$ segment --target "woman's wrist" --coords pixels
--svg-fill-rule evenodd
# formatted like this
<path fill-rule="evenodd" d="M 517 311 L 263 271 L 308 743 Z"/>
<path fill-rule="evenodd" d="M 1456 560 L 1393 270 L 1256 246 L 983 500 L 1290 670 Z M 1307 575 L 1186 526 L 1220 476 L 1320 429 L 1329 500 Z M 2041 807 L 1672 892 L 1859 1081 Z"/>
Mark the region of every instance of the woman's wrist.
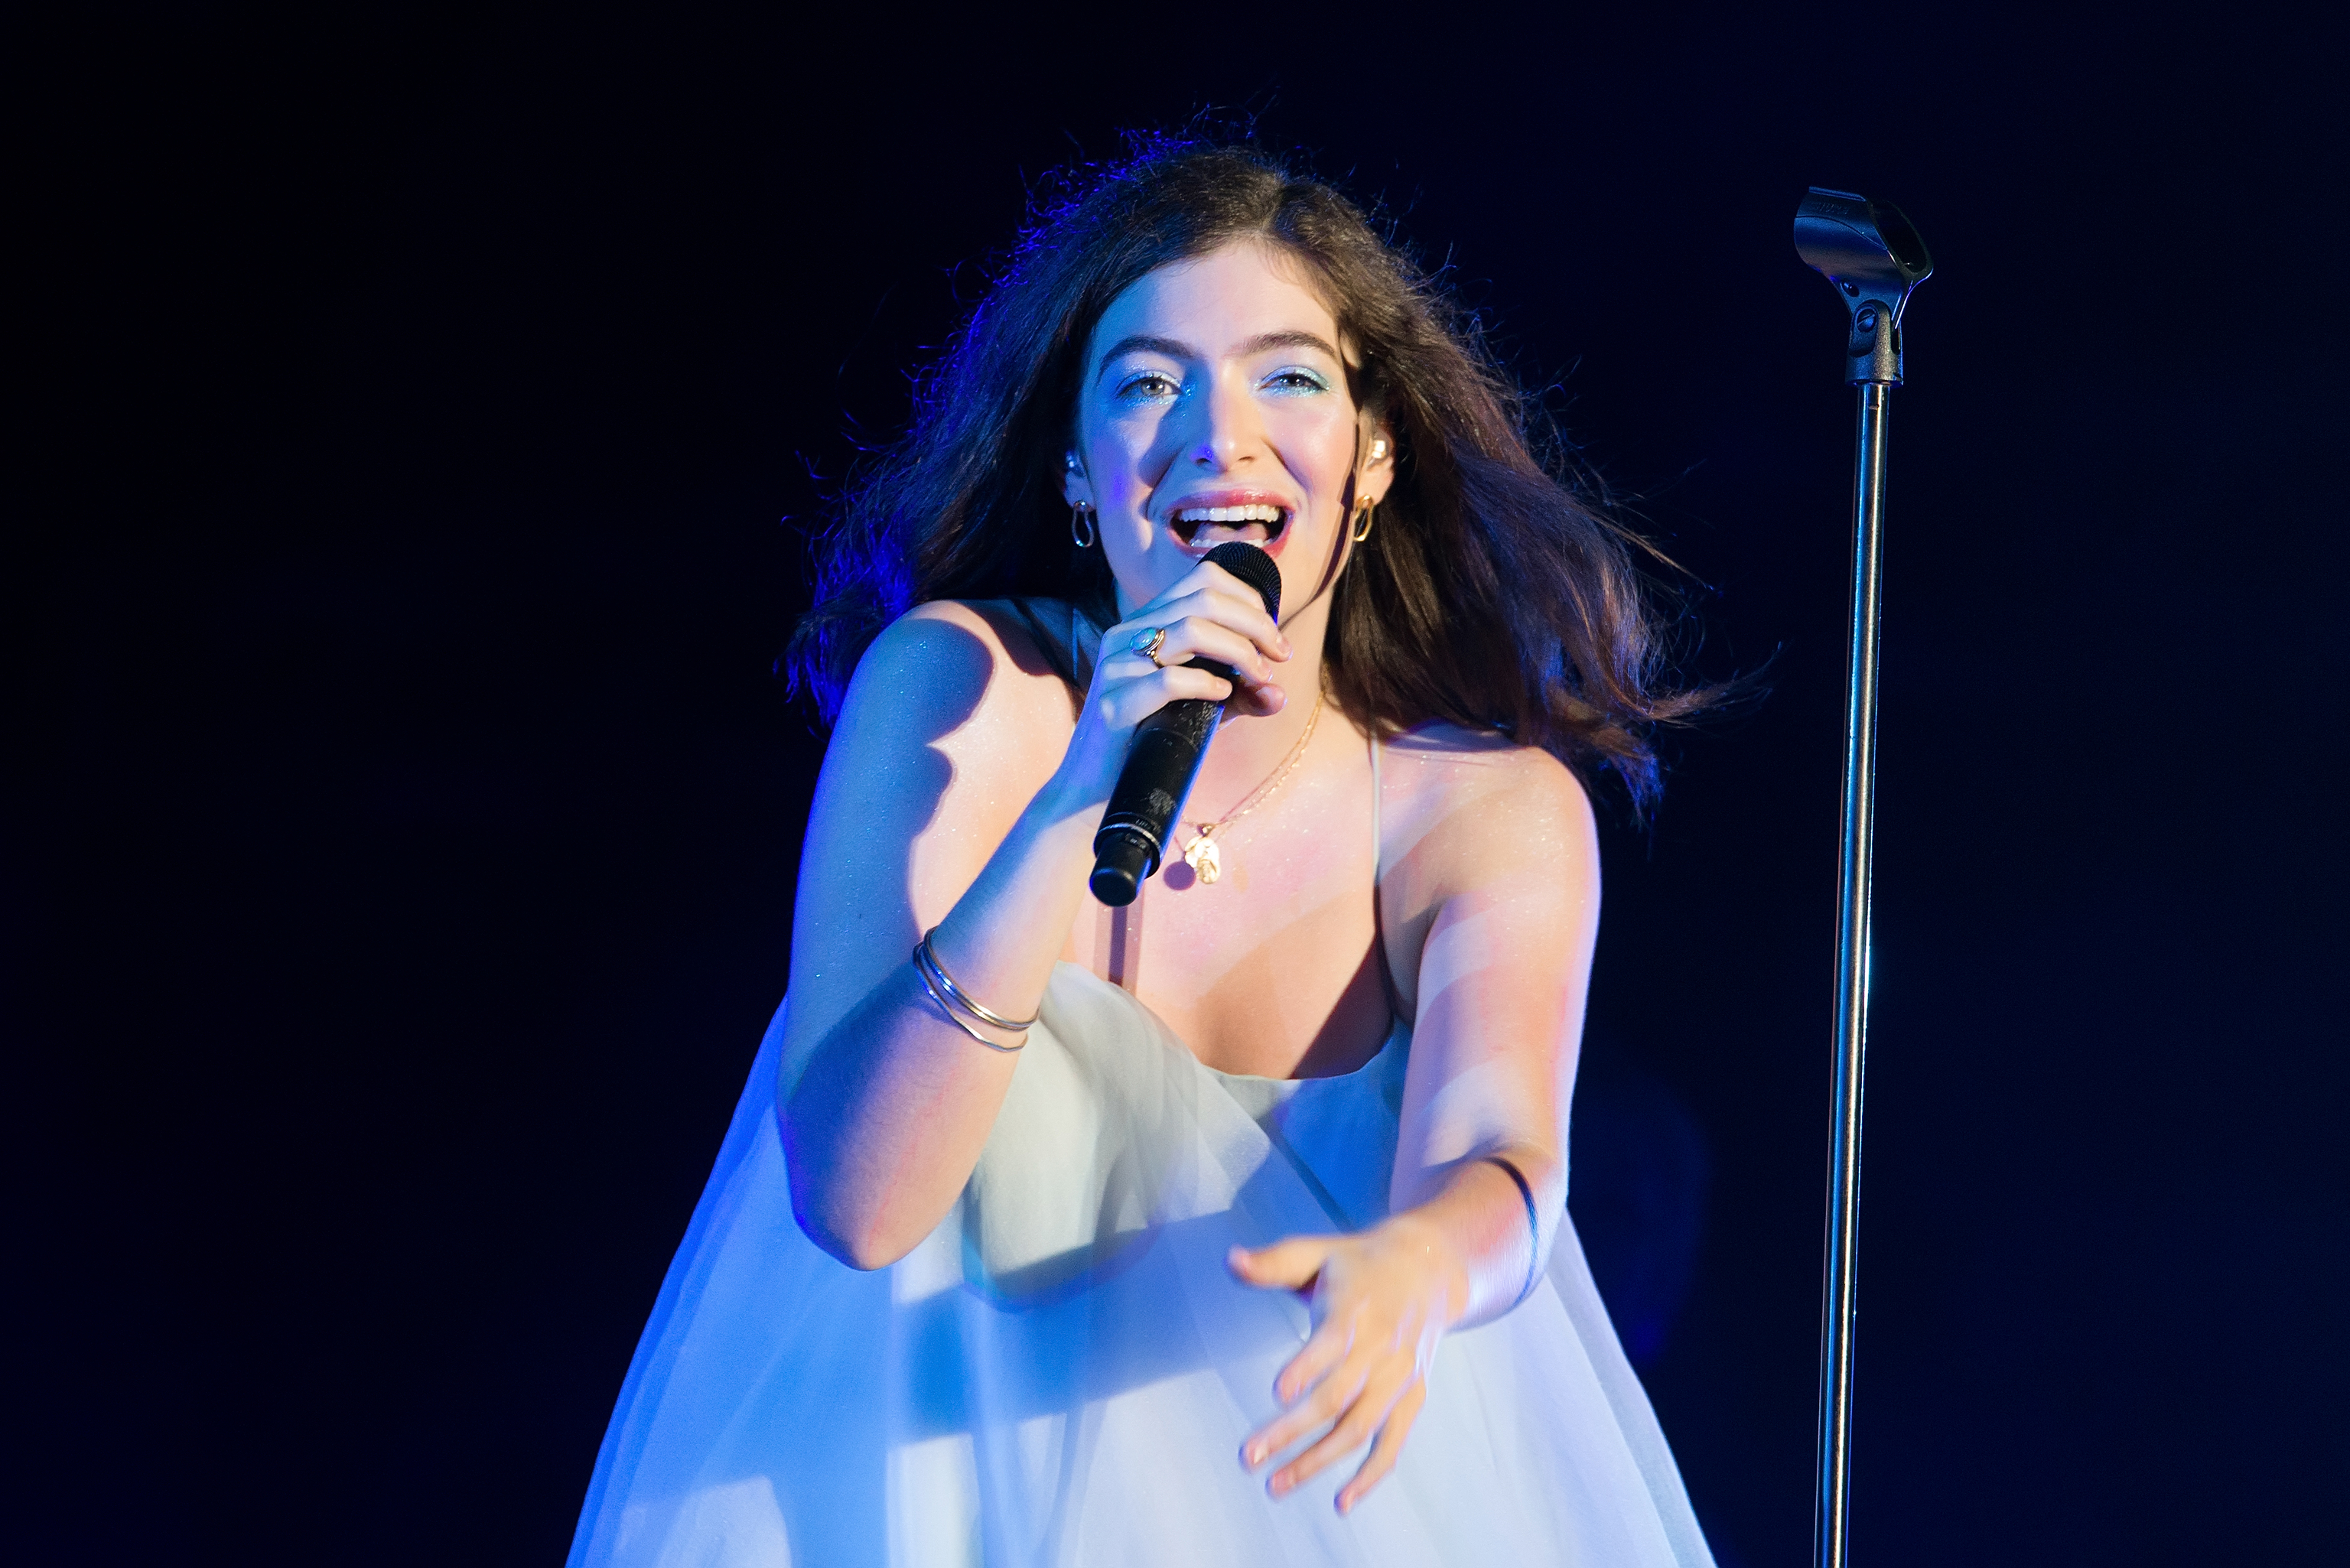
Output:
<path fill-rule="evenodd" d="M 1116 783 L 1116 770 L 1081 761 L 1073 755 L 1065 757 L 1062 764 L 1036 793 L 1024 815 L 1038 828 L 1047 828 L 1082 818 L 1088 833 L 1096 826 Z"/>
<path fill-rule="evenodd" d="M 1538 1186 L 1547 1167 L 1530 1150 L 1515 1145 L 1505 1153 L 1462 1159 L 1444 1171 L 1439 1187 L 1412 1207 L 1398 1211 L 1387 1222 L 1442 1264 L 1458 1293 L 1448 1290 L 1449 1327 L 1484 1323 L 1505 1314 L 1525 1298 L 1536 1279 L 1541 1261 Z"/>

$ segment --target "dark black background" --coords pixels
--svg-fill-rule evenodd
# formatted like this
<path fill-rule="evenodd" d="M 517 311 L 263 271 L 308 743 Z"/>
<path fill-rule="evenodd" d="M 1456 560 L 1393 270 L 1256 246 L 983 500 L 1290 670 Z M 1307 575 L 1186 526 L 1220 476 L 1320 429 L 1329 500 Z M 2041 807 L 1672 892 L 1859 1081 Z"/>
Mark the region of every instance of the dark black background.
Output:
<path fill-rule="evenodd" d="M 1003 17 L 317 6 L 299 16 L 192 4 L 8 21 L 13 460 L 6 575 L 5 1023 L 19 1348 L 11 1554 L 29 1562 L 554 1562 L 564 1551 L 610 1402 L 785 973 L 796 844 L 820 747 L 768 670 L 806 595 L 802 536 L 854 449 L 903 420 L 907 366 L 948 332 L 1041 171 L 1207 105 L 1260 110 L 1262 133 L 1385 210 L 1496 326 L 1513 364 L 1702 582 L 1703 671 L 1773 666 L 1773 695 L 1748 718 L 1683 741 L 1652 836 L 1615 815 L 1593 1018 L 1620 1075 L 1681 1108 L 1711 1172 L 1693 1288 L 1646 1376 L 1724 1564 L 1782 1568 L 1808 1552 L 1850 421 L 1836 302 L 1790 254 L 1789 216 L 1812 182 L 1898 199 L 1934 244 L 1894 421 L 1856 1542 L 1861 1563 L 2307 1562 L 2335 1553 L 2350 1484 L 2341 950 L 2340 148 L 2323 65 L 2341 41 L 2235 12 L 2113 21 L 1845 16 L 1191 8 Z"/>

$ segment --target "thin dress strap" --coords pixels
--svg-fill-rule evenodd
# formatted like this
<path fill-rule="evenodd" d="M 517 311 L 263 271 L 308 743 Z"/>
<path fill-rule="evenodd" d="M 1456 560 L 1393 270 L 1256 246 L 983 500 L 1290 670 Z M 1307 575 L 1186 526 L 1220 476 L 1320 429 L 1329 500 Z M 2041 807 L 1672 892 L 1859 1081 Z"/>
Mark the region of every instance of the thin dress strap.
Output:
<path fill-rule="evenodd" d="M 1086 686 L 1075 667 L 1076 644 L 1074 617 L 1069 649 L 1065 652 L 1053 634 L 1049 632 L 1027 600 L 1014 597 L 1009 602 L 1024 623 L 1050 669 L 1070 690 L 1074 707 L 1081 707 L 1086 694 Z"/>
<path fill-rule="evenodd" d="M 1384 994 L 1392 1018 L 1403 1018 L 1404 1012 L 1393 978 L 1385 935 L 1380 888 L 1382 868 L 1382 825 L 1381 750 L 1374 723 L 1368 743 L 1372 784 L 1371 839 L 1373 882 L 1372 898 L 1377 965 Z"/>

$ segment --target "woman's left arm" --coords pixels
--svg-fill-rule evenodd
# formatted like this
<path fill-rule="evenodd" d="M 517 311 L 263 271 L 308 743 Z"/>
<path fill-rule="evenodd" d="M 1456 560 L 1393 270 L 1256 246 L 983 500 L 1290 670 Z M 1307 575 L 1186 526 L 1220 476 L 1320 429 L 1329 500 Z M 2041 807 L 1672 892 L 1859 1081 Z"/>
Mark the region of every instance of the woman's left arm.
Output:
<path fill-rule="evenodd" d="M 1565 1126 L 1599 908 L 1598 846 L 1588 801 L 1570 774 L 1546 753 L 1517 750 L 1419 756 L 1413 765 L 1428 770 L 1409 818 L 1416 838 L 1389 871 L 1390 909 L 1406 908 L 1401 932 L 1421 931 L 1413 1035 L 1388 1220 L 1351 1235 L 1295 1238 L 1231 1258 L 1234 1272 L 1251 1283 L 1310 1292 L 1316 1330 L 1275 1381 L 1285 1413 L 1247 1440 L 1242 1459 L 1252 1469 L 1326 1426 L 1329 1431 L 1268 1478 L 1277 1497 L 1375 1438 L 1371 1451 L 1336 1500 L 1345 1512 L 1389 1472 L 1424 1399 L 1430 1361 L 1442 1334 L 1505 1314 L 1532 1290 L 1565 1207 Z"/>

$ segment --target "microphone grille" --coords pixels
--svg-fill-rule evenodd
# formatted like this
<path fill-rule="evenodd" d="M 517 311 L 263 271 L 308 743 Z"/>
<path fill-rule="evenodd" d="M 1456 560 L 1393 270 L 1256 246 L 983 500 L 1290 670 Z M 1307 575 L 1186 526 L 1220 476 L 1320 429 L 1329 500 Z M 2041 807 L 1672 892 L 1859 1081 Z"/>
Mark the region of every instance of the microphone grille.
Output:
<path fill-rule="evenodd" d="M 1279 567 L 1272 556 L 1257 545 L 1241 541 L 1229 541 L 1211 549 L 1204 558 L 1216 564 L 1259 593 L 1267 614 L 1278 621 L 1282 587 Z"/>

